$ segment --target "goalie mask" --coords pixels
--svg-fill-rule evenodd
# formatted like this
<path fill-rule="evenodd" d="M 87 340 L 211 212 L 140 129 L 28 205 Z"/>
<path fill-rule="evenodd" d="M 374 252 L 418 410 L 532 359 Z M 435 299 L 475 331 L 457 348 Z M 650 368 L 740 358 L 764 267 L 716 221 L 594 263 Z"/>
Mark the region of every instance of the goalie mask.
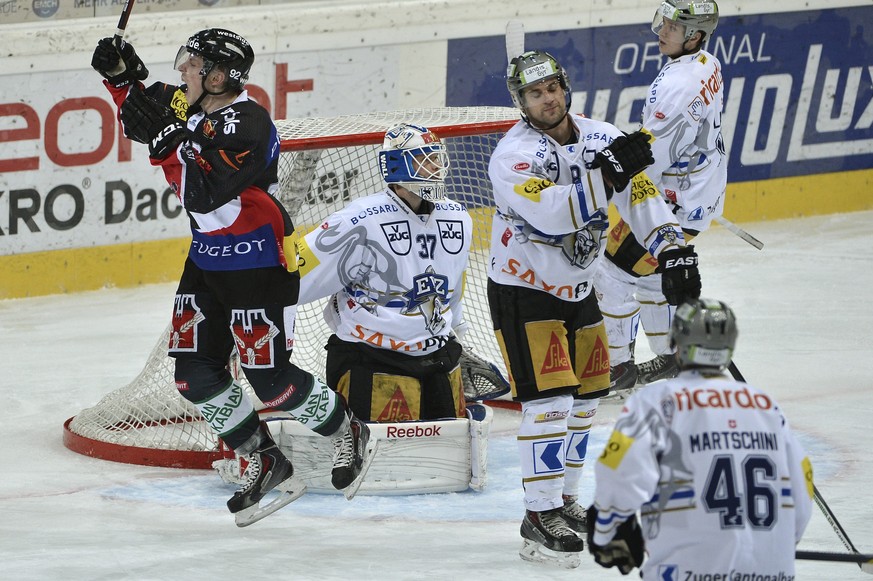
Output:
<path fill-rule="evenodd" d="M 697 31 L 703 32 L 705 36 L 710 36 L 717 26 L 719 16 L 717 3 L 713 0 L 664 0 L 654 15 L 652 23 L 652 31 L 657 35 L 663 26 L 664 18 L 685 26 L 685 41 L 689 40 Z"/>
<path fill-rule="evenodd" d="M 386 183 L 398 185 L 427 201 L 436 201 L 445 198 L 445 181 L 449 165 L 445 147 L 438 137 L 426 127 L 404 123 L 389 129 L 385 134 L 382 149 L 379 154 L 379 164 L 382 175 Z"/>
<path fill-rule="evenodd" d="M 670 333 L 670 341 L 675 350 L 680 368 L 701 367 L 721 369 L 730 364 L 738 333 L 735 316 L 732 310 L 723 302 L 709 299 L 695 299 L 679 306 L 674 315 Z"/>
<path fill-rule="evenodd" d="M 205 78 L 217 65 L 227 72 L 226 90 L 232 90 L 241 91 L 248 79 L 249 72 L 254 61 L 254 53 L 248 41 L 240 35 L 225 29 L 213 28 L 201 31 L 190 37 L 185 45 L 179 48 L 174 65 L 176 69 L 192 55 L 200 56 L 203 60 L 203 67 L 200 72 L 201 76 Z"/>
<path fill-rule="evenodd" d="M 529 87 L 551 79 L 558 79 L 565 95 L 566 110 L 569 111 L 572 97 L 571 89 L 567 73 L 552 55 L 546 52 L 533 50 L 526 52 L 512 59 L 507 67 L 507 87 L 511 96 L 514 106 L 522 112 L 522 117 L 527 120 L 525 113 L 526 104 L 524 99 L 523 90 Z"/>

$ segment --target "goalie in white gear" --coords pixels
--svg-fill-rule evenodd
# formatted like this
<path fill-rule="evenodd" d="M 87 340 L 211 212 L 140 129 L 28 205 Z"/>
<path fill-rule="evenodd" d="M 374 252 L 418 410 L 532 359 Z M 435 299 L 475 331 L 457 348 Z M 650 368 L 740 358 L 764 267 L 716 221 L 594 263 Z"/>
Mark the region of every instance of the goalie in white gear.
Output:
<path fill-rule="evenodd" d="M 496 211 L 492 225 L 488 296 L 495 333 L 509 371 L 513 399 L 523 404 L 518 439 L 526 513 L 521 526 L 522 558 L 572 567 L 579 564 L 585 511 L 576 501 L 590 430 L 599 400 L 609 389 L 609 364 L 606 333 L 592 284 L 608 227 L 607 207 L 610 199 L 622 209 L 638 234 L 657 256 L 683 247 L 682 232 L 642 171 L 652 161 L 648 134 L 640 132 L 626 136 L 613 125 L 569 113 L 571 91 L 568 76 L 556 59 L 544 51 L 528 51 L 512 59 L 507 70 L 507 87 L 515 105 L 521 110 L 522 119 L 501 139 L 490 160 L 489 175 L 494 188 Z"/>
<path fill-rule="evenodd" d="M 465 416 L 465 401 L 459 364 L 462 347 L 456 338 L 464 332 L 462 297 L 472 234 L 472 221 L 464 205 L 445 197 L 445 180 L 449 166 L 444 144 L 427 128 L 411 124 L 401 124 L 386 131 L 378 162 L 387 187 L 382 191 L 355 200 L 328 217 L 319 227 L 298 241 L 301 304 L 329 296 L 324 315 L 333 333 L 327 343 L 326 383 L 344 397 L 357 417 L 376 422 L 392 422 Z"/>
<path fill-rule="evenodd" d="M 643 578 L 696 579 L 794 579 L 795 544 L 800 541 L 811 515 L 814 490 L 811 465 L 775 400 L 759 389 L 732 379 L 724 373 L 733 355 L 737 334 L 734 312 L 721 301 L 698 299 L 677 307 L 670 335 L 680 373 L 676 378 L 654 384 L 632 395 L 626 402 L 604 451 L 595 466 L 596 486 L 593 506 L 589 510 L 589 547 L 597 562 L 606 567 L 617 566 L 624 575 L 639 566 Z M 643 565 L 644 551 L 649 555 Z"/>
<path fill-rule="evenodd" d="M 723 213 L 728 163 L 721 132 L 721 114 L 723 107 L 723 83 L 721 62 L 701 47 L 716 28 L 719 16 L 717 3 L 712 0 L 664 0 L 654 15 L 651 29 L 658 35 L 660 52 L 669 59 L 650 87 L 642 115 L 642 125 L 656 137 L 651 147 L 655 162 L 646 170 L 680 225 L 689 243 Z M 667 338 L 674 306 L 684 297 L 673 299 L 662 292 L 661 276 L 645 246 L 633 236 L 624 219 L 614 227 L 608 240 L 605 260 L 596 281 L 601 309 L 604 315 L 609 339 L 613 390 L 621 390 L 675 376 L 678 370 Z M 656 357 L 635 366 L 634 346 L 640 324 Z"/>

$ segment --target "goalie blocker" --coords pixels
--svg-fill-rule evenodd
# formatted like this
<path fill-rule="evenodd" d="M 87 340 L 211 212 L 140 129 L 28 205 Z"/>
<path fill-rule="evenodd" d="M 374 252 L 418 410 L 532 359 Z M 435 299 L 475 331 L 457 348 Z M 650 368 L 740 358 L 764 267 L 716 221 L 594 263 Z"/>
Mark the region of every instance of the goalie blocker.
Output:
<path fill-rule="evenodd" d="M 494 412 L 490 407 L 476 403 L 467 404 L 467 418 L 389 423 L 369 423 L 371 441 L 378 438 L 378 450 L 358 491 L 357 495 L 401 495 L 457 492 L 469 489 L 482 490 L 487 482 L 487 443 Z M 264 416 L 277 445 L 292 462 L 295 476 L 300 478 L 309 492 L 339 494 L 331 484 L 330 459 L 334 451 L 329 441 L 313 436 L 311 432 L 285 414 L 272 412 Z M 238 484 L 244 468 L 234 456 L 232 451 L 228 451 L 224 459 L 214 462 L 213 466 L 227 483 Z"/>

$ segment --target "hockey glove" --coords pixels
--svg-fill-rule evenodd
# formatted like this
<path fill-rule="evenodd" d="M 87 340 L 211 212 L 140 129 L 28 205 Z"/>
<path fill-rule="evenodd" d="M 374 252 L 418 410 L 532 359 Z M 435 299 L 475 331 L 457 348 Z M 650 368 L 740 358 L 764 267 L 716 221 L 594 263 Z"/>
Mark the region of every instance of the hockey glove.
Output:
<path fill-rule="evenodd" d="M 628 185 L 632 177 L 642 171 L 654 162 L 650 142 L 650 134 L 643 131 L 638 131 L 625 136 L 620 136 L 614 139 L 610 145 L 596 154 L 592 167 L 601 169 L 606 185 L 610 187 L 615 191 L 623 191 Z"/>
<path fill-rule="evenodd" d="M 663 251 L 658 257 L 659 266 L 657 271 L 662 275 L 662 292 L 670 305 L 678 305 L 690 299 L 695 299 L 700 297 L 702 286 L 701 279 L 698 269 L 698 257 L 692 245 Z"/>
<path fill-rule="evenodd" d="M 187 138 L 188 132 L 185 125 L 173 112 L 170 108 L 159 103 L 135 87 L 131 91 L 121 107 L 120 117 L 124 126 L 125 136 L 133 140 L 149 145 L 150 157 L 157 159 L 163 159 L 176 149 L 179 144 Z"/>
<path fill-rule="evenodd" d="M 113 39 L 108 37 L 100 40 L 92 56 L 91 66 L 103 76 L 112 85 L 117 88 L 123 87 L 137 80 L 142 81 L 148 77 L 148 70 L 136 53 L 132 45 L 121 40 L 117 46 Z"/>
<path fill-rule="evenodd" d="M 619 525 L 613 539 L 605 545 L 597 545 L 594 541 L 595 527 L 597 512 L 593 505 L 587 510 L 587 519 L 588 547 L 596 562 L 604 568 L 610 568 L 614 566 L 624 575 L 628 575 L 634 568 L 642 566 L 644 555 L 644 542 L 640 526 L 635 514 L 629 519 Z"/>

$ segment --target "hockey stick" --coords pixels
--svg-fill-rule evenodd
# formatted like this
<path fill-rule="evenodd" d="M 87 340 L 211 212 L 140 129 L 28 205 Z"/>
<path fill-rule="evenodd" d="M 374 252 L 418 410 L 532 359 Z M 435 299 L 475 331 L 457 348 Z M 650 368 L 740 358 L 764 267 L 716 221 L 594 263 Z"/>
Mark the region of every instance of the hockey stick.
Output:
<path fill-rule="evenodd" d="M 714 219 L 720 224 L 736 235 L 740 238 L 759 250 L 763 249 L 764 244 L 759 240 L 732 222 L 721 216 L 718 216 Z"/>
<path fill-rule="evenodd" d="M 508 63 L 514 58 L 524 53 L 524 26 L 521 21 L 511 20 L 506 24 L 505 37 L 505 45 Z"/>
<path fill-rule="evenodd" d="M 830 525 L 837 535 L 840 540 L 847 549 L 856 556 L 860 556 L 860 553 L 849 538 L 845 530 L 841 525 L 832 511 L 815 485 L 813 483 L 814 499 L 816 504 L 822 512 Z M 873 566 L 869 571 L 862 566 L 862 561 L 857 562 L 861 568 L 867 572 L 873 573 Z"/>
<path fill-rule="evenodd" d="M 795 558 L 799 560 L 809 560 L 839 562 L 857 563 L 864 572 L 873 574 L 873 554 L 854 554 L 817 551 L 796 550 Z"/>
<path fill-rule="evenodd" d="M 814 500 L 816 504 L 822 512 L 844 546 L 855 555 L 861 555 L 849 538 L 845 530 L 839 522 L 836 516 L 827 504 L 817 487 L 813 484 Z M 732 377 L 739 382 L 746 383 L 745 378 L 732 360 L 728 368 Z M 859 560 L 859 567 L 863 568 Z"/>
<path fill-rule="evenodd" d="M 135 0 L 126 0 L 126 1 L 119 19 L 116 32 L 114 36 L 114 43 L 117 47 L 121 42 L 125 33 L 126 27 L 135 2 Z"/>

